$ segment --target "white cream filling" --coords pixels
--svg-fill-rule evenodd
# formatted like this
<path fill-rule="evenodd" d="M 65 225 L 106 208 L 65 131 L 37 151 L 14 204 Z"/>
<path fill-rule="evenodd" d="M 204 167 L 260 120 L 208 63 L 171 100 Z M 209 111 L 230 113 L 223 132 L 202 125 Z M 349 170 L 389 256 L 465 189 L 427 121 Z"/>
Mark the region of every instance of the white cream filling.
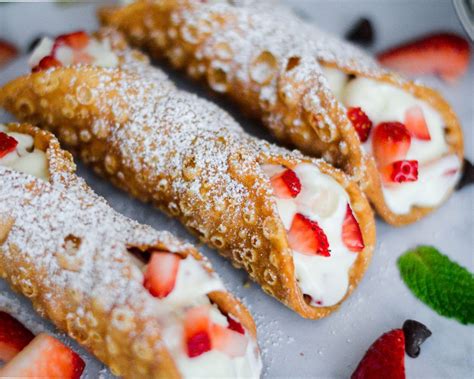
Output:
<path fill-rule="evenodd" d="M 287 231 L 290 229 L 292 221 L 296 213 L 300 213 L 312 220 L 317 222 L 326 234 L 330 250 L 330 256 L 308 255 L 293 251 L 293 258 L 297 280 L 302 293 L 311 296 L 313 306 L 330 306 L 338 303 L 346 295 L 349 284 L 349 271 L 357 257 L 357 253 L 349 251 L 342 239 L 342 227 L 349 201 L 349 197 L 342 187 L 331 177 L 320 172 L 313 164 L 300 164 L 293 169 L 301 183 L 301 192 L 293 199 L 283 199 L 275 198 L 280 217 Z M 265 165 L 261 167 L 269 178 L 274 175 L 287 169 L 277 165 Z"/>
<path fill-rule="evenodd" d="M 430 135 L 431 141 L 418 140 L 414 136 L 411 140 L 411 145 L 406 158 L 408 160 L 417 160 L 419 165 L 419 179 L 415 182 L 408 182 L 400 184 L 384 184 L 382 188 L 385 200 L 391 211 L 397 214 L 405 214 L 410 212 L 413 206 L 434 207 L 442 202 L 459 179 L 460 173 L 446 177 L 443 171 L 447 164 L 459 170 L 461 163 L 456 155 L 452 154 L 446 159 L 448 148 L 445 137 L 443 120 L 440 114 L 430 105 L 407 92 L 392 85 L 367 78 L 360 77 L 349 81 L 347 75 L 339 70 L 325 67 L 323 70 L 336 97 L 348 107 L 361 107 L 373 123 L 374 128 L 378 123 L 395 121 L 405 123 L 405 112 L 416 105 L 422 109 Z M 361 145 L 365 151 L 372 154 L 372 132 L 367 141 Z"/>
<path fill-rule="evenodd" d="M 0 131 L 14 138 L 19 142 L 15 150 L 5 155 L 4 157 L 0 158 L 0 165 L 22 172 L 29 174 L 44 180 L 48 180 L 48 167 L 46 155 L 43 151 L 34 148 L 34 140 L 32 136 L 13 132 L 8 132 L 6 126 L 0 124 Z"/>
<path fill-rule="evenodd" d="M 218 324 L 224 327 L 228 326 L 227 319 L 216 306 L 212 305 L 207 295 L 213 291 L 224 290 L 224 286 L 217 275 L 208 273 L 195 258 L 190 256 L 180 261 L 177 277 L 173 291 L 166 297 L 158 300 L 157 315 L 162 325 L 162 337 L 166 346 L 175 360 L 182 375 L 186 378 L 208 377 L 213 378 L 259 378 L 261 370 L 261 362 L 256 344 L 251 336 L 246 331 L 246 337 L 248 342 L 247 349 L 244 355 L 239 357 L 233 357 L 214 349 L 192 358 L 188 357 L 184 341 L 184 318 L 187 310 L 193 307 L 203 305 L 209 306 L 210 312 L 210 318 L 214 324 Z"/>
<path fill-rule="evenodd" d="M 88 54 L 93 60 L 94 65 L 105 67 L 117 67 L 118 63 L 118 58 L 111 48 L 108 40 L 100 41 L 91 37 L 88 44 L 81 52 L 81 54 Z M 39 64 L 42 58 L 52 54 L 54 43 L 54 41 L 47 37 L 44 37 L 30 56 L 29 64 L 32 68 Z M 76 52 L 71 48 L 65 45 L 56 48 L 54 57 L 65 66 L 73 64 Z"/>

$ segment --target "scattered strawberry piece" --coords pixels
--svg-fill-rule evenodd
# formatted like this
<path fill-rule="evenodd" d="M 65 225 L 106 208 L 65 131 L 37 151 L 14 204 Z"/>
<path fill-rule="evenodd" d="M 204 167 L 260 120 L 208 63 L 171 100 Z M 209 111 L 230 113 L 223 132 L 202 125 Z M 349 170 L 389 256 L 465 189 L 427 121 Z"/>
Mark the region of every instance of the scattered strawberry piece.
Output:
<path fill-rule="evenodd" d="M 0 40 L 0 67 L 4 66 L 11 61 L 18 55 L 18 51 L 16 47 L 10 43 L 4 40 Z"/>
<path fill-rule="evenodd" d="M 299 213 L 294 216 L 288 236 L 288 239 L 290 247 L 300 253 L 308 255 L 319 255 L 329 257 L 330 255 L 329 245 L 326 234 L 324 232 L 319 226 L 317 222 L 311 220 Z"/>
<path fill-rule="evenodd" d="M 229 324 L 228 327 L 229 329 L 239 333 L 241 334 L 245 334 L 245 331 L 241 323 L 233 319 L 230 315 L 226 315 L 227 320 Z"/>
<path fill-rule="evenodd" d="M 4 157 L 5 156 L 16 149 L 18 142 L 16 139 L 3 132 L 0 132 L 0 158 Z"/>
<path fill-rule="evenodd" d="M 377 125 L 374 130 L 372 145 L 373 145 L 373 153 L 379 167 L 383 167 L 393 162 L 405 159 L 411 144 L 411 136 L 404 124 L 397 122 L 384 122 Z"/>
<path fill-rule="evenodd" d="M 301 189 L 301 184 L 299 179 L 294 171 L 289 168 L 281 173 L 274 175 L 271 179 L 271 181 L 275 195 L 280 198 L 294 198 L 300 193 Z"/>
<path fill-rule="evenodd" d="M 171 253 L 159 252 L 154 252 L 148 264 L 144 277 L 144 285 L 154 297 L 163 298 L 169 295 L 173 291 L 175 284 L 179 267 L 180 259 L 181 259 L 179 255 Z"/>
<path fill-rule="evenodd" d="M 440 33 L 423 37 L 416 40 L 388 50 L 378 55 L 378 59 L 382 64 L 405 73 L 414 75 L 433 74 L 437 74 L 446 81 L 451 82 L 457 79 L 466 72 L 469 64 L 470 54 L 469 43 L 463 38 L 457 35 L 449 33 Z"/>
<path fill-rule="evenodd" d="M 396 329 L 384 334 L 375 341 L 368 350 L 352 375 L 350 379 L 405 379 L 405 374 L 404 360 L 405 352 L 405 337 L 402 329 Z"/>
<path fill-rule="evenodd" d="M 85 365 L 84 361 L 74 352 L 56 339 L 46 334 L 40 334 L 8 363 L 4 367 L 0 368 L 0 377 L 33 377 L 52 378 L 79 379 L 84 369 Z"/>
<path fill-rule="evenodd" d="M 37 66 L 33 67 L 32 72 L 36 72 L 46 70 L 55 67 L 61 67 L 62 63 L 51 55 L 50 55 L 43 57 L 40 61 Z"/>
<path fill-rule="evenodd" d="M 418 180 L 418 161 L 414 160 L 402 160 L 390 164 L 380 169 L 381 176 L 384 182 L 389 183 L 393 182 L 396 183 L 413 182 Z"/>
<path fill-rule="evenodd" d="M 185 338 L 185 343 L 188 356 L 191 358 L 199 356 L 204 353 L 211 350 L 211 321 L 209 315 L 209 310 L 207 306 L 198 306 L 187 311 L 184 324 Z"/>
<path fill-rule="evenodd" d="M 3 312 L 0 312 L 0 361 L 7 362 L 9 361 L 25 347 L 35 336 L 18 321 L 7 313 Z"/>
<path fill-rule="evenodd" d="M 53 49 L 53 56 L 57 47 L 65 45 L 70 47 L 75 50 L 81 50 L 87 47 L 89 43 L 90 39 L 89 35 L 83 31 L 78 31 L 72 33 L 61 35 L 56 38 Z"/>
<path fill-rule="evenodd" d="M 350 251 L 355 252 L 361 252 L 365 246 L 363 240 L 361 231 L 360 226 L 355 217 L 349 204 L 347 205 L 346 213 L 342 228 L 342 239 L 344 243 Z"/>
<path fill-rule="evenodd" d="M 214 324 L 212 327 L 212 346 L 213 348 L 226 354 L 231 357 L 238 357 L 244 355 L 246 351 L 248 342 L 247 338 L 243 335 L 239 333 L 224 327 L 220 325 Z"/>
<path fill-rule="evenodd" d="M 347 114 L 358 135 L 361 142 L 366 142 L 369 136 L 372 126 L 372 122 L 363 110 L 359 107 L 352 107 L 348 109 Z"/>
<path fill-rule="evenodd" d="M 405 116 L 405 125 L 409 132 L 416 138 L 422 140 L 430 141 L 431 138 L 423 112 L 422 108 L 419 106 L 413 106 L 406 111 Z"/>

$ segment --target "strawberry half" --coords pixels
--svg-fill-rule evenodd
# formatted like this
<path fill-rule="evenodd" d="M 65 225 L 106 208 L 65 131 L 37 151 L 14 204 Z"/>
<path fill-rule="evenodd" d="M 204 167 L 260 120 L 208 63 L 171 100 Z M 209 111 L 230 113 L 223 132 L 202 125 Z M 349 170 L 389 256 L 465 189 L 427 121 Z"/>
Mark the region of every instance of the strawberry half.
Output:
<path fill-rule="evenodd" d="M 0 361 L 7 362 L 11 360 L 16 355 L 34 338 L 34 335 L 18 321 L 7 313 L 4 312 L 0 312 Z"/>
<path fill-rule="evenodd" d="M 384 65 L 407 74 L 419 75 L 428 74 L 437 74 L 447 81 L 454 81 L 466 72 L 469 64 L 470 54 L 469 43 L 463 38 L 457 35 L 449 33 L 440 33 L 438 34 L 430 35 L 388 50 L 378 55 L 378 60 Z"/>
<path fill-rule="evenodd" d="M 169 295 L 173 291 L 178 273 L 179 265 L 181 259 L 179 255 L 171 253 L 159 252 L 154 252 L 147 266 L 144 276 L 144 285 L 154 297 L 163 298 Z"/>
<path fill-rule="evenodd" d="M 18 141 L 14 138 L 3 132 L 0 132 L 0 158 L 1 158 L 14 151 L 18 145 Z"/>
<path fill-rule="evenodd" d="M 361 252 L 365 246 L 363 240 L 361 231 L 360 226 L 355 217 L 349 204 L 347 204 L 346 213 L 342 228 L 342 239 L 344 243 L 350 251 L 355 252 Z"/>
<path fill-rule="evenodd" d="M 347 115 L 355 129 L 358 135 L 361 142 L 366 142 L 369 136 L 373 123 L 366 114 L 360 107 L 352 107 L 348 109 Z"/>
<path fill-rule="evenodd" d="M 243 335 L 230 329 L 224 327 L 220 325 L 214 324 L 212 327 L 212 348 L 222 352 L 231 357 L 237 357 L 245 355 L 248 343 L 247 338 Z"/>
<path fill-rule="evenodd" d="M 274 175 L 271 179 L 271 183 L 273 187 L 274 193 L 277 197 L 282 198 L 294 198 L 300 193 L 301 189 L 301 184 L 299 179 L 294 171 L 289 168 L 281 173 Z"/>
<path fill-rule="evenodd" d="M 374 156 L 379 167 L 383 167 L 393 162 L 405 159 L 411 144 L 411 136 L 404 124 L 397 122 L 384 122 L 377 125 L 374 130 L 372 143 Z"/>
<path fill-rule="evenodd" d="M 227 320 L 229 324 L 228 327 L 229 329 L 239 333 L 241 334 L 245 334 L 245 331 L 241 323 L 233 319 L 230 315 L 226 315 Z"/>
<path fill-rule="evenodd" d="M 418 180 L 418 161 L 414 160 L 402 160 L 393 163 L 382 168 L 380 171 L 382 178 L 385 183 L 396 183 L 413 182 Z"/>
<path fill-rule="evenodd" d="M 350 379 L 405 379 L 405 374 L 404 360 L 405 352 L 405 337 L 402 329 L 396 329 L 384 334 L 375 341 L 368 350 L 352 375 Z"/>
<path fill-rule="evenodd" d="M 36 72 L 46 70 L 55 67 L 61 67 L 62 63 L 51 55 L 50 55 L 43 57 L 38 64 L 34 68 L 33 66 L 32 72 Z"/>
<path fill-rule="evenodd" d="M 431 137 L 429 131 L 423 112 L 422 108 L 419 106 L 413 106 L 406 111 L 405 116 L 405 125 L 409 132 L 416 138 L 421 140 L 430 141 Z"/>
<path fill-rule="evenodd" d="M 289 232 L 288 233 L 288 241 L 291 248 L 296 251 L 308 255 L 319 255 L 329 257 L 330 255 L 329 245 L 326 234 L 324 232 L 319 226 L 317 222 L 311 220 L 298 212 L 294 218 Z"/>
<path fill-rule="evenodd" d="M 16 47 L 10 43 L 4 40 L 0 40 L 0 67 L 4 66 L 5 65 L 14 59 L 18 55 L 18 51 Z"/>
<path fill-rule="evenodd" d="M 211 350 L 212 347 L 211 342 L 211 330 L 212 326 L 209 314 L 209 308 L 206 306 L 198 306 L 187 311 L 184 324 L 184 333 L 186 350 L 189 357 L 192 358 L 199 356 L 204 353 Z"/>
<path fill-rule="evenodd" d="M 46 334 L 40 334 L 8 363 L 4 367 L 0 368 L 0 377 L 26 377 L 49 378 L 78 379 L 80 378 L 85 366 L 84 361 L 74 352 L 56 339 Z"/>
<path fill-rule="evenodd" d="M 57 47 L 64 45 L 68 46 L 75 50 L 81 50 L 87 47 L 90 40 L 90 36 L 84 31 L 78 31 L 72 33 L 61 35 L 56 38 L 53 48 L 53 56 Z"/>

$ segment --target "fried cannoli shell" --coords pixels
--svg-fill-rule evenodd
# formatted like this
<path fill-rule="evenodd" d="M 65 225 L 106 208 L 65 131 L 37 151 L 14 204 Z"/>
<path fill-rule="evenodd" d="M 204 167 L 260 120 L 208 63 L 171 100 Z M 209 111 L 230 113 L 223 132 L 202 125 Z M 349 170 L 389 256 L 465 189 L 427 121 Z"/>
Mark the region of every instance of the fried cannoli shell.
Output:
<path fill-rule="evenodd" d="M 143 78 L 140 74 L 118 69 L 112 70 L 95 67 L 75 66 L 40 72 L 16 79 L 4 87 L 0 95 L 0 104 L 22 120 L 28 120 L 54 132 L 65 146 L 78 155 L 98 173 L 140 200 L 150 202 L 178 219 L 203 241 L 214 247 L 237 267 L 243 267 L 264 290 L 304 317 L 314 319 L 324 317 L 335 311 L 361 280 L 369 263 L 375 242 L 375 224 L 370 205 L 356 184 L 348 179 L 344 174 L 321 160 L 311 159 L 253 138 L 245 134 L 230 116 L 214 105 L 195 96 Z M 358 256 L 350 271 L 349 286 L 346 296 L 336 306 L 314 307 L 304 299 L 295 277 L 295 269 L 285 230 L 278 213 L 271 186 L 260 165 L 269 163 L 280 164 L 290 168 L 304 162 L 314 164 L 320 171 L 333 177 L 347 191 L 355 216 L 359 222 L 365 247 Z M 78 99 L 71 110 L 64 112 L 70 105 L 71 95 Z M 81 101 L 83 92 L 87 93 L 87 102 Z"/>
<path fill-rule="evenodd" d="M 49 182 L 0 166 L 1 185 L 0 194 L 0 276 L 8 282 L 14 290 L 29 298 L 40 315 L 49 319 L 60 329 L 76 340 L 108 366 L 114 374 L 128 378 L 144 377 L 157 378 L 180 378 L 180 372 L 162 340 L 159 321 L 154 312 L 157 307 L 156 301 L 143 286 L 139 270 L 127 253 L 127 249 L 134 248 L 146 253 L 157 251 L 170 251 L 185 257 L 190 254 L 202 264 L 208 272 L 213 272 L 209 264 L 191 245 L 180 242 L 167 232 L 158 232 L 150 227 L 139 224 L 115 212 L 80 179 L 75 176 L 75 167 L 70 154 L 60 149 L 58 141 L 49 133 L 25 124 L 7 124 L 10 131 L 28 134 L 34 137 L 36 147 L 46 152 L 49 169 Z M 214 291 L 209 296 L 212 302 L 227 314 L 232 314 L 255 338 L 256 330 L 252 316 L 243 305 L 226 291 Z"/>
<path fill-rule="evenodd" d="M 347 74 L 370 78 L 394 85 L 425 101 L 440 113 L 445 123 L 445 131 L 450 153 L 455 153 L 462 160 L 464 153 L 462 132 L 459 121 L 451 107 L 437 91 L 415 82 L 405 80 L 393 73 L 382 69 L 375 61 L 354 47 L 305 24 L 287 9 L 280 9 L 276 2 L 256 1 L 252 5 L 209 4 L 187 0 L 139 0 L 122 7 L 106 7 L 99 11 L 99 18 L 104 25 L 112 26 L 122 31 L 133 45 L 147 51 L 156 59 L 165 58 L 176 68 L 185 69 L 192 78 L 205 80 L 214 91 L 224 93 L 246 112 L 262 121 L 282 143 L 290 143 L 306 154 L 324 158 L 354 177 L 384 220 L 393 225 L 399 226 L 415 222 L 435 208 L 414 206 L 408 214 L 398 214 L 391 211 L 384 199 L 381 180 L 372 155 L 363 152 L 360 141 L 346 113 L 346 109 L 336 100 L 321 70 L 320 64 L 335 67 Z M 260 77 L 257 65 L 265 65 L 268 73 Z"/>

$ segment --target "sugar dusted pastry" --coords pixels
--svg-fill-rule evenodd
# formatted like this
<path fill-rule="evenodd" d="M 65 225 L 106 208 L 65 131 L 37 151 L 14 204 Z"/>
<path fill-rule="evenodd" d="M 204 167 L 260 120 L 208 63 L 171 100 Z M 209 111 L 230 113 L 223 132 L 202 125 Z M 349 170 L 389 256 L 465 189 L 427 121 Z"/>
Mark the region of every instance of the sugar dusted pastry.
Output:
<path fill-rule="evenodd" d="M 262 0 L 226 1 L 158 0 L 139 0 L 120 7 L 104 9 L 101 13 L 102 22 L 122 30 L 133 44 L 148 51 L 156 58 L 166 57 L 174 67 L 185 69 L 192 78 L 205 80 L 214 91 L 227 94 L 247 112 L 262 119 L 280 141 L 292 144 L 310 155 L 320 156 L 343 169 L 357 180 L 380 215 L 390 224 L 401 225 L 416 221 L 439 206 L 449 196 L 460 176 L 463 153 L 463 138 L 458 119 L 446 101 L 435 91 L 416 82 L 411 82 L 383 69 L 371 58 L 353 46 L 321 31 L 299 19 L 274 1 Z"/>
<path fill-rule="evenodd" d="M 59 143 L 48 133 L 27 125 L 9 124 L 0 128 L 0 178 L 0 275 L 17 291 L 29 298 L 40 315 L 48 318 L 108 365 L 114 374 L 128 378 L 231 377 L 259 377 L 261 366 L 255 335 L 255 325 L 246 308 L 229 294 L 208 263 L 192 246 L 181 242 L 166 232 L 159 232 L 117 214 L 80 179 L 76 177 L 70 155 L 59 148 Z M 0 376 L 27 376 L 24 367 L 25 354 L 31 357 L 32 351 L 26 350 L 0 370 Z M 20 165 L 20 161 L 28 161 L 29 165 Z"/>
<path fill-rule="evenodd" d="M 3 88 L 0 103 L 21 119 L 33 121 L 57 134 L 64 144 L 98 172 L 134 196 L 154 204 L 178 219 L 204 241 L 217 249 L 238 267 L 243 267 L 263 289 L 303 316 L 316 319 L 326 316 L 336 309 L 353 290 L 365 272 L 374 246 L 375 226 L 370 206 L 356 185 L 327 163 L 285 150 L 248 136 L 229 115 L 214 105 L 193 95 L 177 90 L 163 75 L 146 64 L 137 53 L 128 49 L 118 35 L 109 31 L 100 33 L 102 43 L 117 54 L 117 68 L 102 67 L 93 60 L 70 66 L 62 66 L 66 61 L 44 71 L 34 68 L 35 73 L 15 80 Z M 54 54 L 54 50 L 46 50 L 39 61 Z"/>

